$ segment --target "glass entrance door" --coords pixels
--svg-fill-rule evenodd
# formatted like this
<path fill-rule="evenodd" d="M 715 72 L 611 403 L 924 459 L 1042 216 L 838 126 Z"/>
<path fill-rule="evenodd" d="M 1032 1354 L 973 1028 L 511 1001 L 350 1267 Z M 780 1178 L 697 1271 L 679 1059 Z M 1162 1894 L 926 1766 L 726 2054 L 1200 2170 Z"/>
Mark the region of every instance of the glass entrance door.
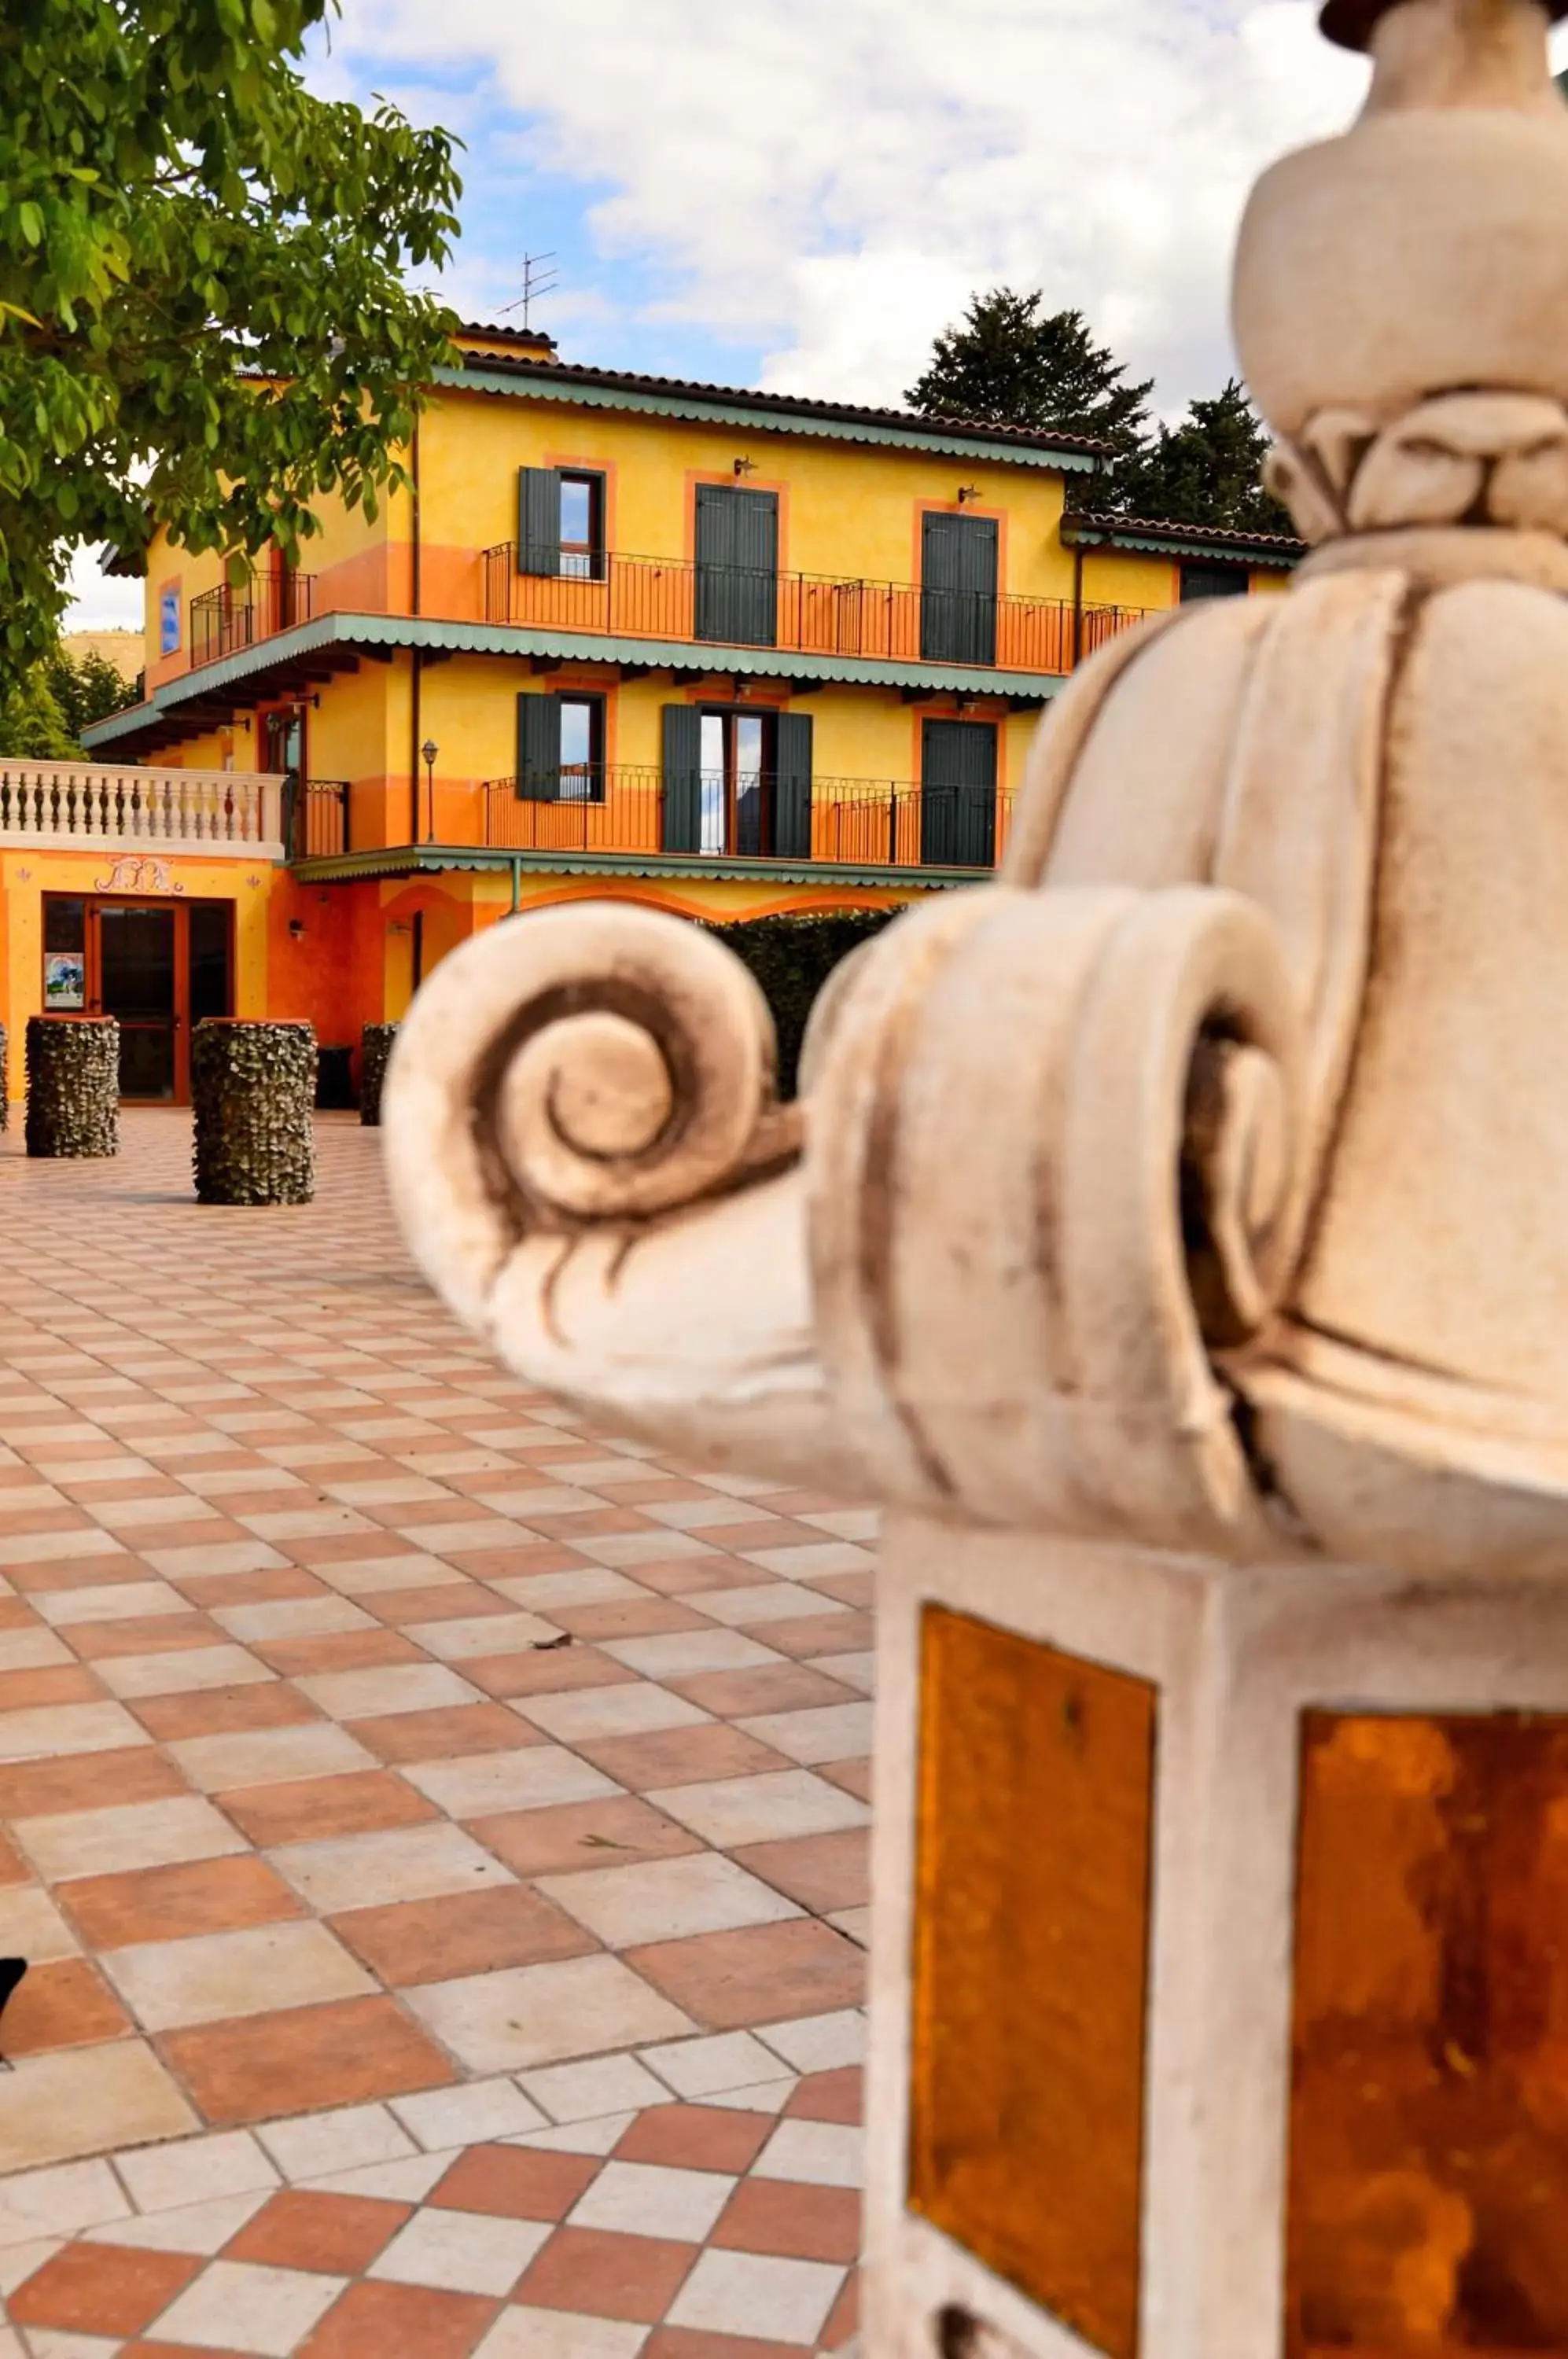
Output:
<path fill-rule="evenodd" d="M 120 1027 L 120 1093 L 123 1099 L 171 1102 L 178 1093 L 179 1064 L 177 1035 L 180 1018 L 177 1000 L 176 911 L 170 907 L 103 903 L 97 906 L 99 998 L 103 1014 L 117 1017 Z"/>

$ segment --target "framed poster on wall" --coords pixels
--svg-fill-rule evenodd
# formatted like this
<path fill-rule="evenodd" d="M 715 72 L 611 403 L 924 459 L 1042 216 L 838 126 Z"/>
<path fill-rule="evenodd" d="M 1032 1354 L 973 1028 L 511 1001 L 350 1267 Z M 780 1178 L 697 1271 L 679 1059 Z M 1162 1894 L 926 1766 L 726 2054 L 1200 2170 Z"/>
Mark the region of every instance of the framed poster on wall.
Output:
<path fill-rule="evenodd" d="M 44 961 L 44 1004 L 47 1012 L 68 1012 L 83 1010 L 85 1004 L 85 965 L 83 954 L 78 951 L 46 951 Z"/>

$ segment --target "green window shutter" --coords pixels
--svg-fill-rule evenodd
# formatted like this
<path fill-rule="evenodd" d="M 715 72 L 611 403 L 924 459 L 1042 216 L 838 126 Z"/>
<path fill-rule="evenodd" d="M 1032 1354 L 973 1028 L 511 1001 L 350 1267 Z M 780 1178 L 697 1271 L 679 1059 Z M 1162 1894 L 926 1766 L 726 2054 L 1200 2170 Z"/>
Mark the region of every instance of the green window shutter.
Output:
<path fill-rule="evenodd" d="M 553 802 L 560 799 L 560 707 L 552 694 L 523 692 L 517 696 L 517 765 L 516 790 L 518 799 Z"/>
<path fill-rule="evenodd" d="M 808 713 L 782 711 L 777 718 L 773 849 L 776 857 L 809 859 L 811 853 L 812 717 Z"/>
<path fill-rule="evenodd" d="M 520 573 L 556 576 L 561 571 L 561 484 L 557 470 L 524 468 L 519 469 L 518 497 L 517 570 Z"/>
<path fill-rule="evenodd" d="M 699 707 L 684 703 L 665 705 L 662 713 L 662 849 L 670 853 L 698 853 L 702 848 L 702 716 Z"/>
<path fill-rule="evenodd" d="M 698 639 L 761 647 L 778 644 L 778 495 L 700 484 L 696 488 L 695 529 L 696 582 L 695 636 Z"/>
<path fill-rule="evenodd" d="M 926 661 L 989 665 L 996 659 L 998 538 L 996 519 L 929 512 L 922 518 L 921 558 L 921 658 Z"/>
<path fill-rule="evenodd" d="M 996 734 L 994 724 L 928 719 L 922 725 L 921 794 L 921 862 L 926 866 L 990 867 L 995 864 L 996 820 Z"/>

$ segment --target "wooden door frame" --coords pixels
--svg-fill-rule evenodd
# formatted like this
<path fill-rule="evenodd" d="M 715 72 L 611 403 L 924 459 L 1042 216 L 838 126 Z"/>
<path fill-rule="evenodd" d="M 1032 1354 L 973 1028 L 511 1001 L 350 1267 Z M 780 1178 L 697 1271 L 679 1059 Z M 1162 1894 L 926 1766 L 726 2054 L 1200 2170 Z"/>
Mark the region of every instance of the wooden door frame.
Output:
<path fill-rule="evenodd" d="M 174 1093 L 171 1100 L 132 1100 L 131 1103 L 191 1103 L 191 912 L 195 906 L 217 908 L 225 913 L 230 1011 L 236 992 L 237 906 L 234 900 L 219 895 L 201 895 L 190 899 L 169 896 L 104 893 L 71 894 L 49 889 L 43 899 L 81 900 L 83 906 L 84 1013 L 102 1015 L 102 970 L 101 914 L 105 907 L 167 909 L 173 917 L 174 1000 Z"/>

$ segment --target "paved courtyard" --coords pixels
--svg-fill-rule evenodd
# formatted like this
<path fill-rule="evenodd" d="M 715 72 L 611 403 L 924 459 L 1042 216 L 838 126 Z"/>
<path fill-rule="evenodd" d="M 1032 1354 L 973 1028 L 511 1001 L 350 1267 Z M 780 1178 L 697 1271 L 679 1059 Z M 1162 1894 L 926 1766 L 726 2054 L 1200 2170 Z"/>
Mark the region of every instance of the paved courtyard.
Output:
<path fill-rule="evenodd" d="M 0 1142 L 0 1951 L 33 1962 L 0 2027 L 0 2359 L 236 2353 L 371 2359 L 780 2359 L 836 2348 L 852 2332 L 856 2245 L 875 1517 L 823 1495 L 699 1473 L 601 1433 L 504 1375 L 438 1307 L 404 1256 L 383 1198 L 376 1134 L 321 1119 L 319 1201 L 304 1210 L 201 1209 L 190 1198 L 188 1116 L 130 1113 L 114 1164 L 28 1164 L 15 1129 Z"/>

